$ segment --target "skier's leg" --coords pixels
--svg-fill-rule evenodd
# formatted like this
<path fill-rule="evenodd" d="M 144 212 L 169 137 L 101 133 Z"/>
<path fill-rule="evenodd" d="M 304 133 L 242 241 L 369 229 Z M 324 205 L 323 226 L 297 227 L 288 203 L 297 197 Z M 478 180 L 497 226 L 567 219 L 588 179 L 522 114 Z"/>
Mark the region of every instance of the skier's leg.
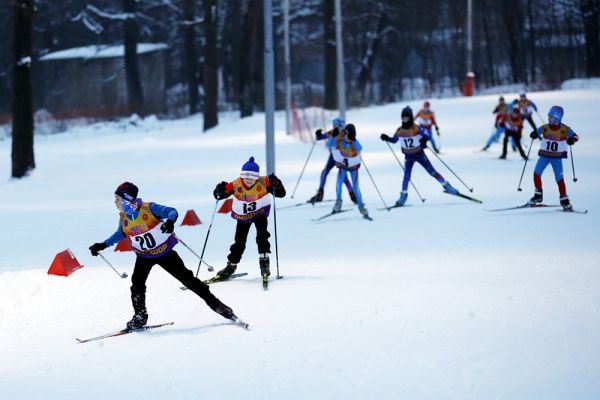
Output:
<path fill-rule="evenodd" d="M 540 156 L 535 166 L 534 171 L 533 177 L 535 190 L 532 198 L 528 202 L 528 204 L 533 205 L 542 203 L 543 199 L 542 181 L 541 177 L 543 173 L 549 162 L 549 158 L 542 156 Z"/>
<path fill-rule="evenodd" d="M 402 206 L 406 203 L 408 194 L 407 190 L 411 178 L 412 170 L 414 163 L 414 157 L 406 157 L 405 162 L 404 171 L 405 169 L 403 180 L 400 196 L 395 204 L 398 206 Z"/>
<path fill-rule="evenodd" d="M 319 189 L 324 190 L 328 175 L 332 169 L 335 165 L 335 163 L 332 154 L 330 153 L 325 166 L 321 173 Z"/>
<path fill-rule="evenodd" d="M 505 130 L 505 132 L 503 142 L 503 146 L 502 153 L 500 157 L 501 158 L 503 159 L 506 158 L 507 152 L 507 148 L 509 137 L 513 136 L 512 135 L 511 131 L 507 130 Z"/>
<path fill-rule="evenodd" d="M 254 223 L 256 230 L 257 235 L 256 240 L 258 246 L 259 258 L 259 264 L 261 271 L 261 275 L 266 274 L 268 277 L 270 274 L 270 262 L 269 258 L 270 248 L 269 237 L 271 236 L 268 230 L 268 219 L 265 217 L 260 217 L 255 220 Z"/>
<path fill-rule="evenodd" d="M 127 323 L 127 327 L 131 329 L 138 328 L 146 324 L 148 317 L 145 301 L 146 287 L 146 282 L 153 265 L 155 264 L 155 260 L 137 256 L 132 276 L 131 297 L 134 314 L 133 318 Z"/>
<path fill-rule="evenodd" d="M 527 156 L 523 149 L 521 144 L 521 140 L 520 136 L 515 136 L 517 137 L 513 137 L 513 139 L 514 143 L 523 159 L 527 159 Z"/>
<path fill-rule="evenodd" d="M 245 249 L 248 234 L 251 224 L 237 220 L 234 243 L 230 248 L 230 253 L 227 258 L 230 263 L 235 264 L 239 263 Z"/>
<path fill-rule="evenodd" d="M 364 206 L 364 203 L 362 197 L 361 191 L 359 185 L 359 170 L 358 169 L 354 170 L 348 171 L 352 180 L 352 187 L 355 194 L 356 195 L 357 203 L 359 207 Z"/>

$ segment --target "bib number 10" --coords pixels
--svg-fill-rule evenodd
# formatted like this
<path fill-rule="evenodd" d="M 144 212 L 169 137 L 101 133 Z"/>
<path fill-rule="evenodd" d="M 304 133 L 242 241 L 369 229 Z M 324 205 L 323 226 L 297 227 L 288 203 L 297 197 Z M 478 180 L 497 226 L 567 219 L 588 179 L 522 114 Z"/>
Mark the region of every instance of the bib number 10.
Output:
<path fill-rule="evenodd" d="M 546 143 L 546 151 L 551 151 L 555 152 L 558 151 L 558 142 L 548 141 Z"/>
<path fill-rule="evenodd" d="M 152 235 L 151 233 L 145 233 L 145 234 L 138 236 L 134 238 L 138 244 L 141 250 L 145 250 L 154 248 L 156 245 L 156 241 Z M 147 248 L 143 247 L 146 246 Z"/>
<path fill-rule="evenodd" d="M 252 202 L 248 203 L 243 203 L 243 210 L 244 214 L 247 214 L 248 212 L 252 212 L 256 210 L 257 203 L 255 202 Z"/>

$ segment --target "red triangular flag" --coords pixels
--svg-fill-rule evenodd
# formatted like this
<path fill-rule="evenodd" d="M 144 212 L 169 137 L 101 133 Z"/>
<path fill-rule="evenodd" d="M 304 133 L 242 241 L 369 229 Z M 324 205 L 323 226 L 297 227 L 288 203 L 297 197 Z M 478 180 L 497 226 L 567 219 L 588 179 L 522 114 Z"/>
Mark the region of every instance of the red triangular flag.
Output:
<path fill-rule="evenodd" d="M 218 211 L 218 213 L 224 213 L 224 214 L 228 213 L 232 211 L 232 203 L 233 203 L 232 199 L 227 199 L 222 205 Z"/>
<path fill-rule="evenodd" d="M 78 261 L 73 254 L 69 249 L 68 249 L 56 254 L 56 255 L 47 273 L 49 274 L 61 276 L 68 276 L 76 270 L 83 267 Z"/>
<path fill-rule="evenodd" d="M 126 238 L 119 242 L 116 246 L 114 251 L 120 251 L 124 252 L 129 251 L 133 251 L 131 240 L 129 236 L 126 236 Z"/>
<path fill-rule="evenodd" d="M 181 223 L 182 226 L 187 225 L 192 226 L 201 224 L 201 222 L 194 210 L 188 210 L 185 215 Z"/>

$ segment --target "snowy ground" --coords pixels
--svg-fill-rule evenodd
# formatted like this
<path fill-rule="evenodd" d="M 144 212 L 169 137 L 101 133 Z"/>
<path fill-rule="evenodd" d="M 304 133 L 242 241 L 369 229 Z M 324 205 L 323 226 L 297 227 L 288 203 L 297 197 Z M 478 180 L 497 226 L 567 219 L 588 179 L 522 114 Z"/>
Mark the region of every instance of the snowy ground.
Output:
<path fill-rule="evenodd" d="M 246 399 L 596 399 L 600 390 L 600 273 L 598 227 L 600 216 L 600 139 L 596 134 L 600 90 L 530 93 L 543 113 L 554 103 L 566 106 L 565 120 L 582 138 L 574 148 L 578 182 L 573 184 L 570 160 L 564 163 L 568 190 L 575 208 L 591 210 L 587 215 L 564 214 L 551 209 L 490 213 L 483 209 L 523 204 L 532 194 L 532 163 L 528 164 L 521 193 L 516 190 L 523 163 L 514 152 L 506 162 L 498 160 L 498 144 L 492 153 L 475 153 L 489 136 L 496 96 L 435 100 L 431 103 L 441 127 L 443 159 L 485 200 L 482 206 L 443 194 L 439 185 L 417 166 L 412 179 L 427 201 L 422 204 L 411 189 L 408 208 L 377 212 L 383 204 L 363 168 L 360 183 L 374 222 L 364 221 L 355 210 L 318 224 L 310 220 L 328 212 L 332 203 L 277 212 L 280 271 L 286 278 L 273 282 L 267 293 L 260 286 L 256 249 L 252 235 L 238 271 L 250 273 L 246 278 L 212 286 L 214 293 L 251 324 L 250 332 L 231 326 L 159 268 L 155 268 L 148 282 L 149 323 L 175 321 L 173 327 L 80 345 L 74 338 L 94 336 L 119 328 L 130 318 L 129 280 L 121 279 L 86 247 L 111 235 L 118 222 L 112 194 L 119 183 L 128 179 L 139 185 L 143 199 L 197 212 L 205 224 L 176 229 L 181 238 L 200 252 L 214 205 L 212 190 L 217 181 L 235 179 L 245 159 L 253 154 L 264 169 L 263 116 L 224 120 L 211 132 L 203 135 L 199 118 L 162 122 L 150 118 L 134 126 L 126 123 L 99 124 L 58 135 L 36 137 L 36 170 L 29 179 L 0 181 L 0 219 L 4 230 L 0 263 L 0 399 L 105 399 L 109 398 Z M 402 172 L 378 134 L 395 130 L 403 104 L 349 111 L 348 120 L 355 123 L 365 150 L 362 156 L 388 204 L 397 199 Z M 277 132 L 277 172 L 291 192 L 311 146 Z M 235 227 L 228 215 L 216 215 L 206 253 L 208 262 L 223 267 Z M 319 144 L 313 155 L 295 198 L 278 200 L 279 208 L 308 198 L 314 193 L 327 153 Z M 45 274 L 56 253 L 69 247 L 85 267 L 66 278 Z M 103 253 L 121 271 L 132 273 L 133 254 L 108 251 Z M 0 175 L 10 176 L 10 141 L 0 141 Z M 556 204 L 559 197 L 549 169 L 544 176 L 546 202 Z M 434 166 L 459 189 L 464 187 L 430 154 Z M 195 272 L 197 259 L 181 245 L 176 249 Z M 333 198 L 334 173 L 330 177 L 325 197 Z M 203 266 L 201 278 L 210 276 Z"/>

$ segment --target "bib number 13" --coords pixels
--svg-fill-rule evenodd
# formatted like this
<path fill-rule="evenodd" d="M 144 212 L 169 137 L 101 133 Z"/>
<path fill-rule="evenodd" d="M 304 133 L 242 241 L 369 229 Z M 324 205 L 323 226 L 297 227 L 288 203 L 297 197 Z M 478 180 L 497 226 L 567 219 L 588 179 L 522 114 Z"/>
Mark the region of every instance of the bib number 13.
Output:
<path fill-rule="evenodd" d="M 252 212 L 256 210 L 257 203 L 255 202 L 251 202 L 249 203 L 244 203 L 243 206 L 243 210 L 244 214 L 247 214 L 248 212 Z"/>
<path fill-rule="evenodd" d="M 136 236 L 135 239 L 139 246 L 141 250 L 145 250 L 154 248 L 156 245 L 156 241 L 153 237 L 151 233 L 145 233 L 144 235 Z M 146 246 L 147 248 L 143 247 Z"/>

